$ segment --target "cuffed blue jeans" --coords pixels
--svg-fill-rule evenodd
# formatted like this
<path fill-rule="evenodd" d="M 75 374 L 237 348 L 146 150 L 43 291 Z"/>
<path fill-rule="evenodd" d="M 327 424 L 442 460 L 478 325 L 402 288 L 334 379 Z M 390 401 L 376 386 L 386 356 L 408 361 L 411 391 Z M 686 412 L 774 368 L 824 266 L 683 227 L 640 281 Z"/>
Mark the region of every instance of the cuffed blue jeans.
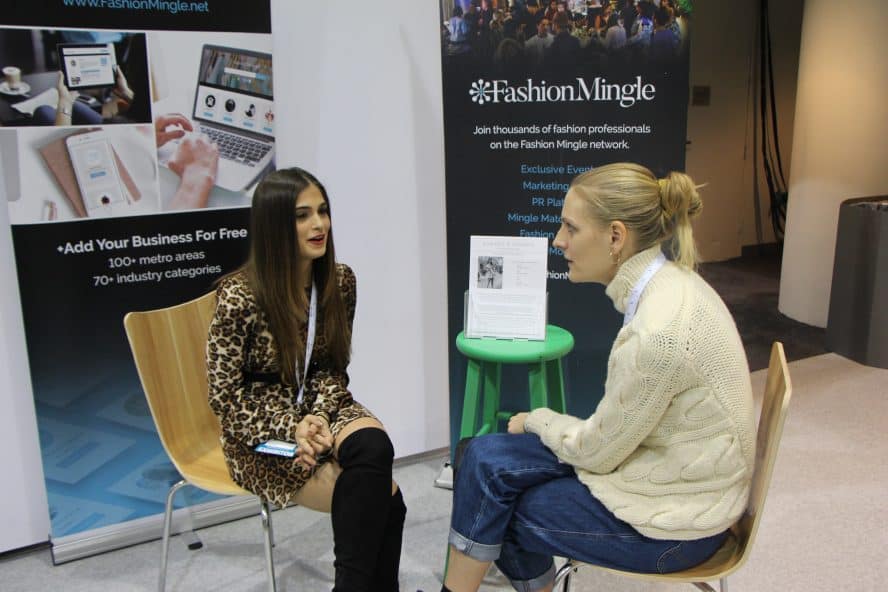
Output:
<path fill-rule="evenodd" d="M 689 568 L 706 560 L 719 548 L 727 536 L 727 532 L 706 538 L 689 541 L 651 539 L 640 534 L 605 508 L 578 479 L 571 465 L 563 463 L 533 434 L 493 434 L 474 438 L 468 446 L 457 470 L 449 542 L 455 549 L 479 561 L 494 561 L 518 592 L 533 592 L 553 582 L 555 572 L 553 554 L 612 568 L 652 573 L 665 573 Z"/>

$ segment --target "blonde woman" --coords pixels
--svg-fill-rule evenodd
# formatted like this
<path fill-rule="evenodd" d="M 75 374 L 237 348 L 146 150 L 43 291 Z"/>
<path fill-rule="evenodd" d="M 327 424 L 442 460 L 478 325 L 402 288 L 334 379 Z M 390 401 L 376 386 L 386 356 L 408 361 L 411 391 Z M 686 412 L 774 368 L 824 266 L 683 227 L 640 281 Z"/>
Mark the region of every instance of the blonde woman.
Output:
<path fill-rule="evenodd" d="M 473 438 L 457 471 L 450 534 L 450 565 L 443 590 L 457 592 L 476 591 L 492 560 L 519 591 L 552 591 L 555 570 L 552 555 L 567 556 L 598 565 L 649 572 L 684 570 L 709 558 L 719 547 L 746 505 L 754 459 L 753 405 L 746 356 L 732 317 L 717 294 L 694 270 L 697 257 L 690 223 L 702 206 L 695 184 L 687 175 L 675 172 L 660 180 L 641 165 L 617 163 L 590 170 L 573 180 L 562 209 L 562 225 L 553 244 L 564 252 L 572 283 L 591 282 L 603 284 L 616 309 L 624 314 L 624 324 L 612 345 L 603 397 L 592 416 L 582 419 L 543 408 L 512 416 L 507 433 Z"/>

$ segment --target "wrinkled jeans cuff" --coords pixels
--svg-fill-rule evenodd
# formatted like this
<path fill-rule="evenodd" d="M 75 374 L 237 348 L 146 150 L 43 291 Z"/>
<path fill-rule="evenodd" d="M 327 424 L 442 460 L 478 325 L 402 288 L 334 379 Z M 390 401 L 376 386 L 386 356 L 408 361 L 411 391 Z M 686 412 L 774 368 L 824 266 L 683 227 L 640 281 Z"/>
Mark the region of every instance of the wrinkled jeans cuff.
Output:
<path fill-rule="evenodd" d="M 488 545 L 476 542 L 463 536 L 451 528 L 448 541 L 457 551 L 469 557 L 478 561 L 489 562 L 494 561 L 499 558 L 501 550 L 501 545 Z"/>
<path fill-rule="evenodd" d="M 546 572 L 537 577 L 530 580 L 510 580 L 510 583 L 517 592 L 533 592 L 544 588 L 554 581 L 556 573 L 554 562 L 553 563 Z"/>

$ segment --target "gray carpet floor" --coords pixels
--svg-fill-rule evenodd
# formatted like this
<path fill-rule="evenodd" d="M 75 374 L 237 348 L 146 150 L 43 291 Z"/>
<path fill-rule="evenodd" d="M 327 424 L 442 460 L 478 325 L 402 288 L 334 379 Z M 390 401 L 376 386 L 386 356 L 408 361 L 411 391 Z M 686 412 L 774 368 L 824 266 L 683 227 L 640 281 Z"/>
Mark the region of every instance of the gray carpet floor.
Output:
<path fill-rule="evenodd" d="M 858 592 L 885 591 L 885 550 L 888 546 L 888 462 L 888 387 L 888 371 L 861 366 L 832 353 L 793 362 L 790 366 L 795 391 L 760 531 L 748 563 L 730 578 L 731 591 L 831 592 L 849 586 Z M 141 592 L 155 590 L 160 544 L 152 542 L 53 567 L 46 549 L 0 559 L 0 589 L 7 591 L 66 591 Z M 169 591 L 220 590 L 258 592 L 266 590 L 261 532 L 258 519 L 245 519 L 200 530 L 205 548 L 192 552 L 178 539 L 171 546 L 168 586 Z M 438 592 L 442 573 L 451 493 L 433 486 L 444 459 L 443 454 L 396 467 L 396 477 L 404 490 L 408 508 L 401 573 L 402 591 Z M 301 508 L 292 508 L 274 513 L 278 590 L 282 592 L 321 592 L 332 588 L 332 538 L 328 516 Z M 589 568 L 578 573 L 574 591 L 664 592 L 687 588 L 633 581 Z M 494 574 L 489 577 L 483 591 L 512 589 Z M 763 389 L 764 371 L 752 373 L 756 393 Z"/>

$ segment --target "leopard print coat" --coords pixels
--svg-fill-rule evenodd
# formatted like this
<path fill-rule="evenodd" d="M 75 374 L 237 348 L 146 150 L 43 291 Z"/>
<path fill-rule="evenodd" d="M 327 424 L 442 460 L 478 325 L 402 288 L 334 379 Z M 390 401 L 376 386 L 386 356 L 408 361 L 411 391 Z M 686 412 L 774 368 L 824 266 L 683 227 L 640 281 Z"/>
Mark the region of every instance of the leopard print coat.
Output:
<path fill-rule="evenodd" d="M 316 336 L 302 402 L 297 404 L 298 387 L 281 383 L 249 382 L 244 373 L 278 374 L 280 370 L 277 347 L 266 320 L 244 276 L 238 274 L 222 280 L 217 289 L 217 307 L 210 327 L 207 347 L 209 403 L 221 422 L 223 450 L 232 479 L 243 488 L 280 507 L 286 506 L 292 497 L 322 464 L 331 460 L 332 456 L 322 456 L 313 471 L 304 469 L 292 459 L 254 452 L 254 446 L 269 439 L 295 441 L 296 426 L 307 413 L 328 419 L 334 437 L 348 423 L 358 418 L 374 416 L 355 400 L 347 388 L 349 379 L 345 372 L 332 369 L 324 333 L 323 314 L 318 315 Z M 347 265 L 337 264 L 337 279 L 346 304 L 349 323 L 353 322 L 356 303 L 356 277 Z M 306 339 L 307 326 L 301 328 L 302 339 Z"/>

